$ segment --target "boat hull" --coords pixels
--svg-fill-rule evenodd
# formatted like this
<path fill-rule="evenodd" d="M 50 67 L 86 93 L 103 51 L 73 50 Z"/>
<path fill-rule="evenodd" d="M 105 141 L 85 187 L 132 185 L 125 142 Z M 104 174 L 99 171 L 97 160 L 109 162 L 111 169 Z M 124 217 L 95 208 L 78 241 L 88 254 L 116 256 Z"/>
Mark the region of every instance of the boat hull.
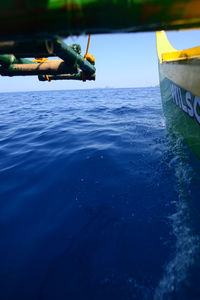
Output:
<path fill-rule="evenodd" d="M 200 98 L 193 94 L 189 91 L 181 87 L 176 84 L 166 76 L 162 69 L 162 64 L 159 64 L 160 86 L 163 108 L 164 113 L 167 123 L 168 128 L 178 131 L 183 137 L 186 142 L 191 148 L 200 160 Z"/>

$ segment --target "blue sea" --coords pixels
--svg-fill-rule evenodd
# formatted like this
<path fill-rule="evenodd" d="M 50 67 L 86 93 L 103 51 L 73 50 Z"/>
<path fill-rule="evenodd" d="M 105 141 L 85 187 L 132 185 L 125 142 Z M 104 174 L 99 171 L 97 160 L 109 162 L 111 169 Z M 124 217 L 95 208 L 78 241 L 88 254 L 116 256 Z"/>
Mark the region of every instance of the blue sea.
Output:
<path fill-rule="evenodd" d="M 41 300 L 51 299 L 68 300 L 119 300 L 200 299 L 200 163 L 178 134 L 167 127 L 163 114 L 159 87 L 152 88 L 75 90 L 38 92 L 0 93 L 0 299 Z"/>

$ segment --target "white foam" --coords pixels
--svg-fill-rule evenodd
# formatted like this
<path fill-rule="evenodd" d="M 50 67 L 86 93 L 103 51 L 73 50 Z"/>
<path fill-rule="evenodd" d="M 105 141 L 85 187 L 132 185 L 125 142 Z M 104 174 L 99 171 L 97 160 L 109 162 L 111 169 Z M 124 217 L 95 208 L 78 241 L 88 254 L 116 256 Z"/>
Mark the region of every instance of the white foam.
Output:
<path fill-rule="evenodd" d="M 175 185 L 175 189 L 178 195 L 177 200 L 172 199 L 176 206 L 176 213 L 175 213 L 169 217 L 169 221 L 172 227 L 172 233 L 175 238 L 174 253 L 171 260 L 168 263 L 165 268 L 163 276 L 157 286 L 154 296 L 154 300 L 169 299 L 173 292 L 179 290 L 182 283 L 186 281 L 189 271 L 190 267 L 194 264 L 198 253 L 200 248 L 200 240 L 198 235 L 194 234 L 193 230 L 191 226 L 190 218 L 189 199 L 191 197 L 190 192 L 190 187 L 191 181 L 194 175 L 192 168 L 189 163 L 186 162 L 185 155 L 180 139 L 178 139 L 175 146 L 176 156 L 169 164 L 169 166 L 175 168 L 175 176 L 176 180 Z"/>

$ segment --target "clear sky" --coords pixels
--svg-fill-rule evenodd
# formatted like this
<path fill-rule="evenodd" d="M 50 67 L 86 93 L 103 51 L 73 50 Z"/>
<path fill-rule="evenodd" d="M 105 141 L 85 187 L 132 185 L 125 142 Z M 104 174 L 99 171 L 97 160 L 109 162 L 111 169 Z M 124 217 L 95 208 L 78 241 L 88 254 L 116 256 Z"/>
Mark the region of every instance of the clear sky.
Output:
<path fill-rule="evenodd" d="M 41 82 L 38 81 L 37 76 L 25 77 L 4 77 L 0 76 L 0 92 L 26 91 L 43 90 L 75 89 L 90 88 L 97 88 L 112 87 L 116 88 L 127 87 L 136 87 L 153 86 L 158 85 L 159 80 L 158 75 L 155 33 L 143 33 L 95 35 L 91 36 L 91 40 L 90 44 L 89 53 L 93 54 L 96 60 L 96 82 L 63 81 Z M 175 48 L 182 49 L 200 45 L 198 29 L 190 31 L 168 32 L 167 34 L 170 41 Z M 65 39 L 65 43 L 79 43 L 82 48 L 82 54 L 84 54 L 87 43 L 87 36 L 82 36 Z"/>

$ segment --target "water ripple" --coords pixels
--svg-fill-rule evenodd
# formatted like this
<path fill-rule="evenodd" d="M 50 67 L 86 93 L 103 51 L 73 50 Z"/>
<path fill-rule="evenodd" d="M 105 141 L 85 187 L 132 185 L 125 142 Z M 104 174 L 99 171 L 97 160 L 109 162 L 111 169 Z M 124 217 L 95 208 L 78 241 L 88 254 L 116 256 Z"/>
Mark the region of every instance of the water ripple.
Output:
<path fill-rule="evenodd" d="M 47 299 L 94 300 L 159 299 L 173 299 L 174 295 L 180 296 L 182 290 L 190 295 L 190 289 L 183 288 L 183 283 L 196 275 L 199 270 L 194 268 L 199 251 L 199 200 L 199 164 L 185 145 L 172 145 L 166 131 L 158 88 L 116 89 L 15 93 L 0 94 L 0 215 L 1 261 L 0 276 L 1 284 L 0 299 Z"/>

